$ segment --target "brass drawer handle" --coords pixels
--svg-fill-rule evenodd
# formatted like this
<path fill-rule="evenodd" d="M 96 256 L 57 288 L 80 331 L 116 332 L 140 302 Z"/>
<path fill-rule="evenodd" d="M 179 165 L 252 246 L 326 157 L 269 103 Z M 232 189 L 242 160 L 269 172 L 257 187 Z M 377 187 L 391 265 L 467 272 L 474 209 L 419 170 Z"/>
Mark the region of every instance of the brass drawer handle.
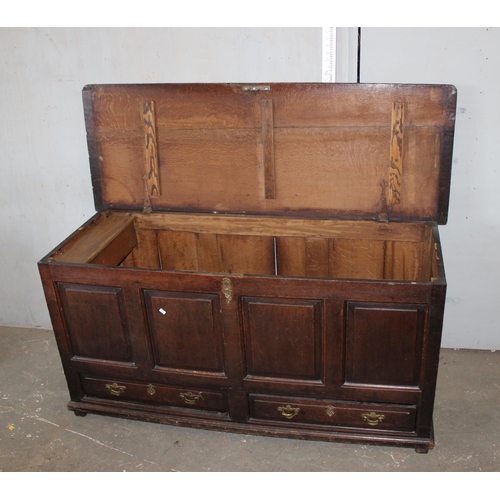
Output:
<path fill-rule="evenodd" d="M 326 408 L 326 413 L 329 417 L 333 417 L 335 414 L 334 407 L 330 405 L 329 404 Z"/>
<path fill-rule="evenodd" d="M 378 414 L 373 411 L 371 412 L 362 414 L 361 416 L 366 423 L 371 426 L 376 426 L 380 423 L 385 419 L 385 415 L 381 414 Z"/>
<path fill-rule="evenodd" d="M 111 395 L 117 396 L 121 396 L 124 392 L 126 390 L 126 386 L 118 385 L 116 382 L 112 384 L 106 384 L 105 386 L 108 390 Z"/>
<path fill-rule="evenodd" d="M 288 405 L 284 407 L 278 407 L 278 411 L 282 414 L 281 415 L 288 419 L 292 419 L 293 418 L 299 413 L 300 409 L 301 408 L 295 408 L 291 407 L 288 403 Z"/>
<path fill-rule="evenodd" d="M 189 391 L 189 392 L 180 394 L 180 398 L 187 404 L 193 405 L 197 403 L 198 401 L 203 400 L 202 394 L 200 393 L 196 394 Z"/>
<path fill-rule="evenodd" d="M 147 387 L 147 392 L 150 396 L 154 396 L 156 394 L 156 390 L 152 384 L 149 384 Z"/>

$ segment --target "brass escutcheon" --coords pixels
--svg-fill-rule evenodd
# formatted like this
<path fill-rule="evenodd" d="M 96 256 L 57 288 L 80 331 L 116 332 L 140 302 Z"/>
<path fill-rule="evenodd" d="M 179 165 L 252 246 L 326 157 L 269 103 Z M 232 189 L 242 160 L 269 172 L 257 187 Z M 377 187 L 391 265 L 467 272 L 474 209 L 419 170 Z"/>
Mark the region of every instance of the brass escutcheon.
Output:
<path fill-rule="evenodd" d="M 229 306 L 232 300 L 232 287 L 230 279 L 226 277 L 222 279 L 222 292 L 224 295 L 226 299 L 227 305 Z"/>
<path fill-rule="evenodd" d="M 124 392 L 126 390 L 126 386 L 118 385 L 116 382 L 112 384 L 106 384 L 105 386 L 112 395 L 117 396 L 121 396 Z"/>
<path fill-rule="evenodd" d="M 179 395 L 182 400 L 186 403 L 192 405 L 196 404 L 198 401 L 203 400 L 202 394 L 200 393 L 193 393 L 190 391 L 186 393 L 182 393 Z"/>
<path fill-rule="evenodd" d="M 371 426 L 376 426 L 380 423 L 385 419 L 385 415 L 381 414 L 378 414 L 373 411 L 371 412 L 362 414 L 361 416 L 366 423 Z"/>
<path fill-rule="evenodd" d="M 156 394 L 156 390 L 152 384 L 149 384 L 147 387 L 147 391 L 149 395 L 154 396 Z"/>
<path fill-rule="evenodd" d="M 326 408 L 326 414 L 331 417 L 333 417 L 335 414 L 334 407 L 330 405 L 329 404 Z"/>
<path fill-rule="evenodd" d="M 292 419 L 293 418 L 299 413 L 300 409 L 301 408 L 295 408 L 291 407 L 288 403 L 288 405 L 284 407 L 278 407 L 278 411 L 282 414 L 281 415 L 288 419 Z"/>

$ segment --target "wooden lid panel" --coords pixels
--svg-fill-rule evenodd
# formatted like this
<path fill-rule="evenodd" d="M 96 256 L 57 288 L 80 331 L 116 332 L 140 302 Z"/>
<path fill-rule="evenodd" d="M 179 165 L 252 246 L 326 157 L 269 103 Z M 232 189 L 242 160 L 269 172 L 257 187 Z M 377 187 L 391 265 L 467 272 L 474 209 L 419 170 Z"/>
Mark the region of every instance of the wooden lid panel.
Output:
<path fill-rule="evenodd" d="M 252 128 L 258 126 L 261 117 L 257 116 L 253 93 L 241 91 L 241 87 L 222 84 L 143 84 L 139 85 L 91 85 L 84 88 L 84 93 L 89 91 L 93 93 L 94 116 L 94 124 L 96 131 L 103 132 L 113 131 L 118 129 L 133 132 L 142 132 L 142 121 L 138 106 L 145 101 L 154 101 L 156 109 L 156 122 L 159 129 L 173 129 Z"/>
<path fill-rule="evenodd" d="M 289 84 L 246 85 L 240 84 L 157 84 L 153 85 L 106 85 L 85 87 L 84 97 L 93 186 L 97 210 L 108 208 L 317 216 L 370 219 L 446 221 L 448 204 L 456 95 L 455 87 L 445 85 Z"/>
<path fill-rule="evenodd" d="M 433 126 L 439 128 L 452 125 L 454 117 L 449 115 L 443 107 L 444 99 L 451 86 L 428 85 L 366 84 L 295 84 L 293 88 L 284 89 L 282 98 L 275 100 L 275 127 L 282 127 L 357 127 L 387 127 L 391 114 L 392 102 L 405 102 L 407 113 L 405 126 Z"/>

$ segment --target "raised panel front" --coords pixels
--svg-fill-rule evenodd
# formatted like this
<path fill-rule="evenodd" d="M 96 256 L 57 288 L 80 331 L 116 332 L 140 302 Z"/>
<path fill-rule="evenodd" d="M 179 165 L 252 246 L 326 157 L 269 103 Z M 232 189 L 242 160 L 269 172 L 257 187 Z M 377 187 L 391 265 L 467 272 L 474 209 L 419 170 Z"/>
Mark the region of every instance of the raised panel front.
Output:
<path fill-rule="evenodd" d="M 322 377 L 322 323 L 321 319 L 322 307 L 322 301 L 316 300 L 242 297 L 243 317 L 243 331 L 245 340 L 246 356 L 247 378 L 285 379 L 305 381 L 320 381 Z"/>
<path fill-rule="evenodd" d="M 351 384 L 397 386 L 418 386 L 419 383 L 426 309 L 425 305 L 399 304 L 364 303 L 349 302 L 347 306 L 347 322 L 345 348 L 345 384 Z"/>
<path fill-rule="evenodd" d="M 144 294 L 148 319 L 149 329 L 153 350 L 156 368 L 193 371 L 214 372 L 220 373 L 224 371 L 222 351 L 222 326 L 219 296 L 214 294 L 204 294 L 146 290 Z"/>
<path fill-rule="evenodd" d="M 131 363 L 133 359 L 128 326 L 121 288 L 77 284 L 59 283 L 59 290 L 66 324 L 74 357 L 80 358 Z"/>

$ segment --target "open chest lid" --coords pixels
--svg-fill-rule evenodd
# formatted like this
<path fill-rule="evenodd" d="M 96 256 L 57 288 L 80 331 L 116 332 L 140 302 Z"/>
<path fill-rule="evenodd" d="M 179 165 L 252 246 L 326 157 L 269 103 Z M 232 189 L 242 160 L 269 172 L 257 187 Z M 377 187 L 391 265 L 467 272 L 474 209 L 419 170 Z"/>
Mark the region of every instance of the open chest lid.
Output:
<path fill-rule="evenodd" d="M 97 210 L 114 209 L 252 214 L 402 221 L 435 221 L 441 225 L 447 222 L 456 100 L 456 88 L 449 85 L 287 83 L 265 84 L 162 84 L 88 85 L 83 90 L 84 104 L 95 204 Z"/>

